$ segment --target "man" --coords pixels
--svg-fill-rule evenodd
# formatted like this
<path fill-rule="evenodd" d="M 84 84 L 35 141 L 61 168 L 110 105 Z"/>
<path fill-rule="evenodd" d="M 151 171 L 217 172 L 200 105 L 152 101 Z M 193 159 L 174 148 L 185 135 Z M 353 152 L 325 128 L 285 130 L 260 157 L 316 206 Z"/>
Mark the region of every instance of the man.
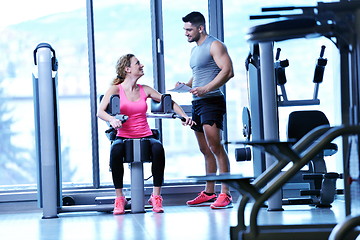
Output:
<path fill-rule="evenodd" d="M 225 84 L 228 80 L 234 76 L 233 71 L 232 62 L 225 45 L 217 39 L 207 34 L 205 24 L 205 18 L 200 12 L 191 12 L 183 18 L 185 34 L 189 42 L 194 42 L 197 44 L 191 51 L 190 65 L 194 74 L 187 84 L 191 88 L 190 92 L 193 94 L 192 109 L 192 119 L 197 123 L 191 127 L 195 132 L 199 147 L 205 159 L 206 174 L 215 174 L 219 169 L 219 173 L 230 173 L 230 168 L 228 156 L 221 142 L 221 131 L 223 128 L 223 116 L 226 112 L 226 105 L 224 96 L 219 88 Z M 215 182 L 207 181 L 204 192 L 203 190 L 195 199 L 186 202 L 188 206 L 198 206 L 209 205 L 213 209 L 232 207 L 232 198 L 228 187 L 222 183 L 221 192 L 218 197 L 215 193 Z"/>

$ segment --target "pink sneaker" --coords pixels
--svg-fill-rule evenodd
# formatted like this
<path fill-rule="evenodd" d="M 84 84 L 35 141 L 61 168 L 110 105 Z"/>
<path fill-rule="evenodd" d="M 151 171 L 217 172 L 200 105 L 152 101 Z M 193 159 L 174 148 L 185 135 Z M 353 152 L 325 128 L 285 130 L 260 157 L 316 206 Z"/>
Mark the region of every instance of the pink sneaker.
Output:
<path fill-rule="evenodd" d="M 127 203 L 127 201 L 125 197 L 123 196 L 121 197 L 117 197 L 115 200 L 114 208 L 113 213 L 114 215 L 118 215 L 126 213 L 125 212 L 125 206 Z"/>
<path fill-rule="evenodd" d="M 198 195 L 195 199 L 187 201 L 186 204 L 189 206 L 208 206 L 213 202 L 215 201 L 217 197 L 215 193 L 209 196 L 210 195 L 205 194 L 205 190 L 198 194 Z"/>
<path fill-rule="evenodd" d="M 164 210 L 162 206 L 163 199 L 162 198 L 160 195 L 151 195 L 151 196 L 148 201 L 149 204 L 153 206 L 153 207 L 152 211 L 158 213 L 163 213 L 164 211 Z"/>
<path fill-rule="evenodd" d="M 213 209 L 231 208 L 233 207 L 232 201 L 232 197 L 228 195 L 225 193 L 221 193 L 215 202 L 209 206 Z"/>

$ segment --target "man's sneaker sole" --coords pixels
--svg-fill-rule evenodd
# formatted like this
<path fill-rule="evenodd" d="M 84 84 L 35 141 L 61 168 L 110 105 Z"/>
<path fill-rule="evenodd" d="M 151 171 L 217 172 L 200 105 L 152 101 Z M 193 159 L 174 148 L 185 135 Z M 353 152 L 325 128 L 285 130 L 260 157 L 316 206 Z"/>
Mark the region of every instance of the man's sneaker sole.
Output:
<path fill-rule="evenodd" d="M 192 207 L 196 207 L 209 206 L 213 203 L 215 202 L 213 201 L 209 202 L 205 202 L 197 204 L 187 204 L 187 206 Z"/>
<path fill-rule="evenodd" d="M 220 207 L 216 206 L 210 205 L 211 209 L 220 209 L 233 208 L 233 204 L 231 203 L 225 206 Z"/>
<path fill-rule="evenodd" d="M 209 206 L 214 203 L 217 199 L 216 195 L 215 197 L 214 197 L 211 199 L 207 200 L 207 201 L 195 204 L 191 204 L 185 203 L 188 205 L 186 206 L 194 207 Z"/>

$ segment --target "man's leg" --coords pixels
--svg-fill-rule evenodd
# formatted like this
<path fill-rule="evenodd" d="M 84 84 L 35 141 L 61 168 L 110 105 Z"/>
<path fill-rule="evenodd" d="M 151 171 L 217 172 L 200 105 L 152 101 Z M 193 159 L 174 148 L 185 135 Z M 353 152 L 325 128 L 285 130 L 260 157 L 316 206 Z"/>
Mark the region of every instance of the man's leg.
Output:
<path fill-rule="evenodd" d="M 205 138 L 205 137 L 204 133 L 200 132 L 195 132 L 196 137 L 198 142 L 199 148 L 201 152 L 204 156 L 205 162 L 205 166 L 206 174 L 213 174 L 217 172 L 217 165 L 216 160 L 214 155 L 211 151 Z M 210 193 L 214 193 L 215 191 L 215 182 L 213 181 L 207 181 L 206 184 L 205 192 Z"/>
<path fill-rule="evenodd" d="M 216 160 L 213 154 L 210 150 L 206 141 L 203 133 L 195 131 L 195 134 L 197 138 L 200 151 L 201 151 L 204 156 L 205 162 L 205 166 L 206 174 L 216 173 L 217 169 Z M 207 181 L 206 183 L 205 190 L 198 194 L 198 196 L 192 200 L 187 201 L 186 204 L 189 206 L 208 206 L 216 200 L 217 196 L 215 193 L 215 182 L 213 181 Z"/>
<path fill-rule="evenodd" d="M 204 136 L 208 147 L 216 160 L 219 169 L 219 173 L 228 173 L 230 172 L 230 168 L 229 159 L 227 154 L 222 143 L 221 142 L 221 130 L 214 124 L 211 126 L 207 124 L 203 125 L 204 132 Z M 221 192 L 223 193 L 230 194 L 229 188 L 226 184 L 222 184 L 222 187 Z"/>

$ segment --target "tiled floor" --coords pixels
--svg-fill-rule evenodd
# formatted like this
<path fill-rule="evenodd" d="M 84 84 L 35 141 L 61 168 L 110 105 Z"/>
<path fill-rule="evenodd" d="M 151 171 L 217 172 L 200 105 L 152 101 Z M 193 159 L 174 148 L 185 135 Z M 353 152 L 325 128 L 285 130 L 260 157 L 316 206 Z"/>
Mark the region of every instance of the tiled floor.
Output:
<path fill-rule="evenodd" d="M 42 219 L 42 210 L 22 211 L 20 207 L 17 211 L 5 210 L 6 205 L 0 203 L 0 240 L 20 239 L 33 240 L 58 240 L 79 239 L 98 240 L 103 239 L 110 240 L 127 239 L 125 240 L 138 239 L 149 239 L 153 240 L 170 239 L 183 239 L 187 240 L 192 239 L 200 240 L 204 239 L 208 240 L 215 239 L 225 240 L 230 239 L 229 227 L 237 224 L 237 206 L 231 209 L 213 210 L 207 207 L 165 206 L 165 213 L 159 214 L 154 213 L 149 210 L 145 213 L 137 214 L 126 213 L 125 215 L 114 216 L 108 213 L 88 212 L 66 213 L 59 214 L 59 218 L 49 219 Z M 338 222 L 345 217 L 343 201 L 337 200 L 331 209 L 319 209 L 305 205 L 300 205 L 284 206 L 285 211 L 277 212 L 268 212 L 265 208 L 260 210 L 259 217 L 259 224 L 309 224 L 332 223 Z M 249 212 L 247 208 L 247 217 Z"/>

